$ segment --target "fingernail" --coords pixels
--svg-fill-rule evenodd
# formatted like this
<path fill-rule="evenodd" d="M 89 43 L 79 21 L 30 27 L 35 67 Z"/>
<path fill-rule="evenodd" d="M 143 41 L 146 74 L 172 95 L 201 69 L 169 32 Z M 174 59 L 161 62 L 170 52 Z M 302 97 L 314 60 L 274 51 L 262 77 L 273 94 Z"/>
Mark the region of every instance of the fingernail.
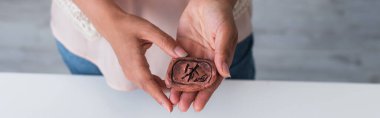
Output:
<path fill-rule="evenodd" d="M 194 106 L 194 110 L 197 112 L 201 112 L 202 108 L 201 108 L 198 106 Z"/>
<path fill-rule="evenodd" d="M 171 112 L 171 110 L 169 106 L 170 105 L 165 104 L 164 102 L 160 102 L 159 104 L 164 107 L 167 111 Z"/>
<path fill-rule="evenodd" d="M 178 46 L 177 47 L 176 46 L 174 50 L 176 54 L 180 57 L 186 57 L 188 54 L 184 49 Z"/>
<path fill-rule="evenodd" d="M 180 102 L 178 106 L 181 112 L 185 112 L 189 109 L 185 107 L 184 106 L 183 102 Z"/>
<path fill-rule="evenodd" d="M 188 109 L 186 108 L 180 108 L 181 112 L 187 112 Z"/>
<path fill-rule="evenodd" d="M 225 63 L 223 63 L 223 70 L 226 74 L 225 78 L 231 78 L 230 71 L 229 70 L 229 66 Z"/>
<path fill-rule="evenodd" d="M 166 111 L 172 112 L 172 108 L 171 110 L 169 106 L 170 105 L 164 104 L 164 107 L 168 110 Z"/>

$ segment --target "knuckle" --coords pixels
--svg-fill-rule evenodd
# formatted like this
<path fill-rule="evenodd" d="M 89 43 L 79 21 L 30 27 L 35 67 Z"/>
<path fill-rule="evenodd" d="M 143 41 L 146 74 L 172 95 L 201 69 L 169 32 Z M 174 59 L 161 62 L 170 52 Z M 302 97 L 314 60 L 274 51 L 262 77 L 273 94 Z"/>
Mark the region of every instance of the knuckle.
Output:
<path fill-rule="evenodd" d="M 170 46 L 170 42 L 166 37 L 162 37 L 164 38 L 159 39 L 158 43 L 159 43 L 160 46 L 161 44 L 162 48 L 169 48 Z"/>
<path fill-rule="evenodd" d="M 155 32 L 155 26 L 153 24 L 149 23 L 143 23 L 138 26 L 142 28 L 138 31 L 138 34 L 139 38 L 145 39 L 147 40 L 152 33 L 153 32 Z"/>
<path fill-rule="evenodd" d="M 147 83 L 146 85 L 147 81 L 144 79 L 140 80 L 139 80 L 138 84 L 137 84 L 139 88 L 141 88 L 143 90 L 147 90 Z"/>
<path fill-rule="evenodd" d="M 141 78 L 138 83 L 139 83 L 139 87 L 143 90 L 147 91 L 150 85 L 151 87 L 152 83 L 152 80 L 149 78 Z"/>
<path fill-rule="evenodd" d="M 145 75 L 137 74 L 138 75 L 133 75 L 126 78 L 129 80 L 133 83 L 138 87 L 142 89 L 143 90 L 147 90 L 147 86 L 150 84 L 151 80 L 149 76 Z"/>

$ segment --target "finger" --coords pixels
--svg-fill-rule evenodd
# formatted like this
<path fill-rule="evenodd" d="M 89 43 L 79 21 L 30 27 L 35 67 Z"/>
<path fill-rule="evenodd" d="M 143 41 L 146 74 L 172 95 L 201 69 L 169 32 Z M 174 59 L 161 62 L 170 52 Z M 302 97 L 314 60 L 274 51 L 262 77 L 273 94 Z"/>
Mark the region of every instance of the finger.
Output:
<path fill-rule="evenodd" d="M 223 80 L 224 79 L 219 79 L 209 88 L 204 89 L 206 90 L 199 91 L 193 103 L 194 110 L 197 112 L 199 112 L 203 109 L 214 92 Z"/>
<path fill-rule="evenodd" d="M 173 108 L 171 103 L 169 99 L 167 97 L 162 91 L 160 86 L 156 79 L 159 77 L 152 75 L 149 69 L 149 66 L 143 52 L 140 51 L 142 50 L 131 50 L 136 48 L 133 48 L 127 51 L 129 51 L 128 55 L 129 54 L 134 55 L 132 56 L 127 56 L 129 55 L 123 56 L 119 56 L 121 57 L 119 61 L 127 78 L 131 80 L 134 83 L 141 88 L 150 95 L 160 104 L 166 108 L 169 112 L 171 112 Z"/>
<path fill-rule="evenodd" d="M 169 55 L 173 57 L 173 58 L 182 57 L 186 57 L 188 54 L 181 46 L 177 45 L 177 44 L 173 38 L 155 26 L 153 25 L 152 25 L 147 28 L 147 31 L 142 34 L 141 38 L 147 40 L 151 41 L 163 50 Z"/>
<path fill-rule="evenodd" d="M 163 80 L 159 77 L 155 75 L 153 75 L 153 77 L 155 81 L 160 87 L 162 90 L 162 91 L 166 93 L 167 92 L 169 92 L 169 88 L 166 87 L 164 80 Z"/>
<path fill-rule="evenodd" d="M 145 80 L 140 82 L 143 82 L 142 89 L 146 92 L 150 94 L 157 102 L 163 106 L 170 112 L 172 111 L 173 107 L 170 101 L 167 97 L 163 92 L 159 85 L 158 84 L 157 82 L 152 79 L 153 80 Z"/>
<path fill-rule="evenodd" d="M 172 89 L 171 92 L 170 97 L 169 98 L 173 105 L 179 104 L 177 103 L 180 101 L 180 97 L 182 93 L 181 91 L 177 91 Z"/>
<path fill-rule="evenodd" d="M 189 108 L 191 104 L 194 100 L 197 94 L 197 92 L 183 92 L 181 95 L 178 107 L 179 107 L 179 108 L 182 112 L 186 112 Z"/>
<path fill-rule="evenodd" d="M 235 49 L 237 43 L 237 39 L 238 37 L 236 27 L 234 24 L 235 23 L 230 23 L 224 22 L 221 26 L 217 31 L 215 42 L 215 57 L 214 62 L 215 60 L 216 67 L 220 75 L 222 75 L 224 78 L 231 77 L 229 69 L 230 64 L 231 64 Z"/>

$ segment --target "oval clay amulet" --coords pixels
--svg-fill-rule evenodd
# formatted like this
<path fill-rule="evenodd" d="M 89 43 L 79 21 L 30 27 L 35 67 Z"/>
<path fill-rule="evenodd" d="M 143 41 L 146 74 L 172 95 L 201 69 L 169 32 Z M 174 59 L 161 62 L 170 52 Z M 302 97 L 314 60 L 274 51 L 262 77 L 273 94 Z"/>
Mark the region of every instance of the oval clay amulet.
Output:
<path fill-rule="evenodd" d="M 176 58 L 172 59 L 167 71 L 167 77 L 165 81 L 168 87 L 177 91 L 184 91 L 186 92 L 199 91 L 206 88 L 210 86 L 216 81 L 217 77 L 217 71 L 214 62 L 209 60 L 205 59 L 190 57 L 186 57 L 182 58 Z"/>

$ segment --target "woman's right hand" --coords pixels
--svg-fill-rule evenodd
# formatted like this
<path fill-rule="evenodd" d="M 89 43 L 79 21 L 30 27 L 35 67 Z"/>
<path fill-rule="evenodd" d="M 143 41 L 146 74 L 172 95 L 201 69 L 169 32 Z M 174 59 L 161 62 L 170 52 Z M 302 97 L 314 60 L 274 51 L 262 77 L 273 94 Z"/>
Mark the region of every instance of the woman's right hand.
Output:
<path fill-rule="evenodd" d="M 145 57 L 146 50 L 151 47 L 152 43 L 156 44 L 164 51 L 173 58 L 184 57 L 188 54 L 180 47 L 176 44 L 175 40 L 155 26 L 149 22 L 143 19 L 136 16 L 130 15 L 126 15 L 125 17 L 114 22 L 112 26 L 104 29 L 103 34 L 109 41 L 114 51 L 118 58 L 119 63 L 123 70 L 124 74 L 129 80 L 149 94 L 160 104 L 164 106 L 168 111 L 172 111 L 172 104 L 169 100 L 165 95 L 161 89 L 162 88 L 166 87 L 163 81 L 159 77 L 152 74 L 149 69 L 149 66 Z"/>
<path fill-rule="evenodd" d="M 133 83 L 148 93 L 160 104 L 165 107 L 168 111 L 172 111 L 173 105 L 164 93 L 163 94 L 162 88 L 166 88 L 164 82 L 157 76 L 152 74 L 149 69 L 149 65 L 146 59 L 145 54 L 148 48 L 154 43 L 170 56 L 174 58 L 187 56 L 187 53 L 180 46 L 176 44 L 175 40 L 167 34 L 162 31 L 157 27 L 148 21 L 142 18 L 123 12 L 113 1 L 103 0 L 75 0 L 75 2 L 91 21 L 102 36 L 106 38 L 111 45 L 118 59 L 119 63 L 123 70 L 125 76 Z"/>

